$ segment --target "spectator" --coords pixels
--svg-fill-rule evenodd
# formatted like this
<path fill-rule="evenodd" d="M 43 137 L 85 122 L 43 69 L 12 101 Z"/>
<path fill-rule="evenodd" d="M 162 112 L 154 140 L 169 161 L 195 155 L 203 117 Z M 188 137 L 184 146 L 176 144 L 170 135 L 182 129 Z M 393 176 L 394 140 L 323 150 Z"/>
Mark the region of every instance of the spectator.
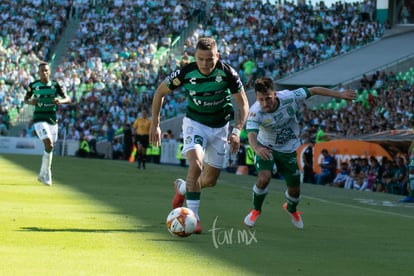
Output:
<path fill-rule="evenodd" d="M 360 163 L 361 159 L 360 158 L 356 158 L 355 160 L 355 164 L 351 171 L 350 175 L 347 179 L 344 186 L 345 189 L 351 189 L 360 190 L 360 189 L 363 185 L 364 181 L 366 177 L 366 174 L 362 171 Z"/>
<path fill-rule="evenodd" d="M 370 160 L 370 167 L 367 176 L 367 187 L 369 190 L 376 191 L 377 189 L 377 184 L 379 180 L 380 177 L 379 176 L 381 167 L 380 164 L 377 159 L 373 156 L 371 156 L 369 160 Z"/>
<path fill-rule="evenodd" d="M 342 162 L 341 164 L 341 168 L 337 174 L 336 175 L 333 181 L 332 186 L 340 188 L 344 188 L 346 180 L 348 179 L 350 172 L 348 165 L 346 162 Z"/>
<path fill-rule="evenodd" d="M 408 195 L 404 198 L 399 201 L 403 203 L 414 202 L 414 139 L 411 143 L 411 144 L 408 151 L 409 156 L 408 171 L 408 182 L 407 189 Z"/>
<path fill-rule="evenodd" d="M 324 142 L 329 140 L 329 136 L 325 133 L 326 125 L 322 124 L 319 127 L 319 129 L 316 134 L 315 141 L 317 143 Z"/>
<path fill-rule="evenodd" d="M 389 183 L 388 183 L 386 187 L 388 193 L 406 195 L 406 181 L 407 167 L 402 157 L 397 157 L 396 160 L 396 165 L 394 171 L 394 173 Z"/>
<path fill-rule="evenodd" d="M 303 154 L 302 159 L 304 163 L 303 168 L 303 182 L 306 183 L 310 183 L 314 184 L 315 182 L 315 174 L 313 168 L 313 152 L 314 144 L 312 140 L 310 138 L 308 133 L 304 133 L 303 136 L 303 143 L 305 144 L 309 144 L 305 150 Z"/>
<path fill-rule="evenodd" d="M 114 140 L 113 138 L 112 149 L 112 159 L 117 160 L 122 160 L 123 158 L 123 147 L 119 139 L 115 138 Z"/>
<path fill-rule="evenodd" d="M 8 132 L 8 128 L 5 122 L 4 122 L 2 117 L 0 117 L 0 136 L 7 136 Z"/>
<path fill-rule="evenodd" d="M 133 135 L 131 125 L 130 123 L 126 123 L 123 132 L 123 137 L 124 153 L 123 155 L 125 160 L 128 160 L 131 155 L 132 150 L 133 146 Z"/>
<path fill-rule="evenodd" d="M 335 176 L 335 172 L 336 166 L 335 158 L 331 155 L 329 153 L 327 149 L 324 149 L 320 152 L 323 156 L 322 162 L 319 165 L 321 169 L 321 173 L 315 175 L 316 184 L 319 185 L 325 185 L 332 182 Z"/>
<path fill-rule="evenodd" d="M 377 185 L 377 191 L 380 192 L 387 192 L 389 185 L 392 181 L 394 174 L 394 165 L 392 161 L 391 160 L 382 161 L 384 166 L 380 175 L 380 180 L 378 184 Z"/>
<path fill-rule="evenodd" d="M 90 149 L 87 136 L 85 135 L 83 135 L 79 145 L 79 148 L 76 154 L 77 156 L 82 157 L 90 157 Z"/>

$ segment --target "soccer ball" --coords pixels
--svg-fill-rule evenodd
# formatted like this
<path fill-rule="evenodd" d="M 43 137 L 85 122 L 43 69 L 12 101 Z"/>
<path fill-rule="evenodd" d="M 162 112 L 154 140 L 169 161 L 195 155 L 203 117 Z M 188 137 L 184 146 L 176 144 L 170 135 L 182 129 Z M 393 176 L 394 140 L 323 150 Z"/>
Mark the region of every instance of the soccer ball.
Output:
<path fill-rule="evenodd" d="M 197 222 L 196 216 L 193 211 L 185 207 L 179 207 L 174 209 L 169 213 L 167 217 L 166 224 L 168 230 L 172 235 L 180 237 L 187 237 L 191 235 L 195 230 Z"/>

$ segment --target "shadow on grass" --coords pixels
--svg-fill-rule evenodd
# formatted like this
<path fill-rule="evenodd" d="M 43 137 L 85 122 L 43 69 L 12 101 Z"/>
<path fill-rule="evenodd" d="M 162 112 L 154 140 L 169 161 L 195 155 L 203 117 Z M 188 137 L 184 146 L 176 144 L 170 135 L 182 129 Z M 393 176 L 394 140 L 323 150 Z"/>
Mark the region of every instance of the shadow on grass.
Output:
<path fill-rule="evenodd" d="M 107 233 L 120 232 L 131 233 L 148 232 L 152 232 L 148 229 L 97 229 L 90 229 L 70 228 L 52 228 L 32 227 L 22 227 L 20 231 L 44 232 L 70 232 L 91 233 Z"/>

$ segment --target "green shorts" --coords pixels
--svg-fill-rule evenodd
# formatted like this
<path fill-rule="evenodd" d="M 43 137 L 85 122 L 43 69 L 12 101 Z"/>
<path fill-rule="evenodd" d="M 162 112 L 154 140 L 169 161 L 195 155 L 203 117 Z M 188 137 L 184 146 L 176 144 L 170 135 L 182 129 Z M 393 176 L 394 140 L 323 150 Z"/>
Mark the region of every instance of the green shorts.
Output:
<path fill-rule="evenodd" d="M 285 179 L 287 187 L 296 187 L 300 185 L 300 171 L 298 165 L 297 156 L 296 152 L 288 153 L 284 153 L 272 151 L 273 160 L 264 160 L 260 157 L 256 155 L 255 158 L 255 166 L 257 171 L 272 171 L 275 163 L 279 174 Z"/>

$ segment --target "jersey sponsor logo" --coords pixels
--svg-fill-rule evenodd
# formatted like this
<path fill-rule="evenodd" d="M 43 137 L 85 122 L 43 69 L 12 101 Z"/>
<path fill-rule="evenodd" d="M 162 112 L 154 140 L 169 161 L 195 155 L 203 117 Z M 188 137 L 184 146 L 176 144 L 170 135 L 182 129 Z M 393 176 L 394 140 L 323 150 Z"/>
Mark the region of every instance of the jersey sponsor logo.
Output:
<path fill-rule="evenodd" d="M 276 114 L 273 118 L 274 121 L 278 121 L 282 119 L 284 115 L 282 114 L 284 113 L 280 113 L 280 112 Z"/>
<path fill-rule="evenodd" d="M 193 98 L 193 102 L 198 106 L 202 104 L 202 101 L 200 100 L 196 100 L 198 99 Z"/>
<path fill-rule="evenodd" d="M 178 86 L 182 83 L 181 82 L 178 78 L 174 78 L 172 82 L 172 83 L 174 86 Z"/>
<path fill-rule="evenodd" d="M 187 136 L 185 139 L 185 144 L 189 144 L 193 141 L 192 140 L 191 136 Z"/>
<path fill-rule="evenodd" d="M 293 130 L 289 128 L 283 128 L 277 133 L 277 137 L 275 143 L 280 145 L 288 143 L 288 141 L 292 139 L 296 139 L 296 136 Z"/>
<path fill-rule="evenodd" d="M 223 79 L 220 73 L 218 73 L 215 79 L 216 82 L 219 83 L 223 81 Z"/>
<path fill-rule="evenodd" d="M 55 106 L 55 103 L 43 103 L 39 102 L 38 101 L 37 106 L 42 107 L 48 107 Z"/>
<path fill-rule="evenodd" d="M 293 116 L 295 115 L 295 112 L 291 106 L 290 105 L 287 109 L 287 111 L 288 115 L 292 117 Z"/>
<path fill-rule="evenodd" d="M 167 77 L 170 79 L 174 79 L 180 74 L 180 70 L 177 70 L 173 72 Z"/>
<path fill-rule="evenodd" d="M 210 107 L 220 105 L 227 100 L 224 98 L 217 101 L 213 101 L 205 102 L 204 101 L 203 106 L 208 107 Z"/>
<path fill-rule="evenodd" d="M 294 95 L 297 96 L 302 96 L 303 94 L 303 89 L 295 89 L 297 90 L 293 90 Z"/>
<path fill-rule="evenodd" d="M 194 138 L 194 144 L 204 145 L 203 144 L 203 137 L 199 136 L 200 135 L 195 135 Z"/>
<path fill-rule="evenodd" d="M 189 82 L 192 84 L 197 84 L 196 79 L 197 78 L 192 77 L 194 78 L 190 78 Z"/>
<path fill-rule="evenodd" d="M 272 123 L 272 120 L 270 119 L 265 119 L 263 122 L 264 125 L 267 125 Z"/>

